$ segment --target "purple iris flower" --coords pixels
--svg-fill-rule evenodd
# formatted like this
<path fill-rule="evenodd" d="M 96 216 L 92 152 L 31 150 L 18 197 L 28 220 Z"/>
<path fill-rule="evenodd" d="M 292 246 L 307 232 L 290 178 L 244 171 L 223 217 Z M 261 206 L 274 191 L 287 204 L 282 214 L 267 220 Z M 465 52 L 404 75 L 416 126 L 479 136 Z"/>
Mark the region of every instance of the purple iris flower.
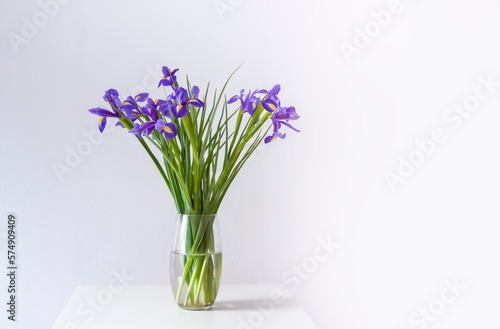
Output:
<path fill-rule="evenodd" d="M 114 89 L 110 89 L 106 91 L 104 96 L 103 99 L 107 102 L 111 104 L 114 109 L 119 109 L 121 105 L 121 101 L 120 101 L 118 92 Z"/>
<path fill-rule="evenodd" d="M 105 128 L 107 121 L 108 117 L 118 118 L 122 118 L 121 113 L 117 110 L 120 109 L 121 103 L 118 92 L 114 89 L 110 89 L 105 92 L 103 99 L 111 105 L 112 111 L 110 111 L 100 107 L 90 109 L 89 112 L 96 115 L 101 116 L 98 122 L 98 126 L 101 134 Z"/>
<path fill-rule="evenodd" d="M 198 86 L 193 86 L 191 90 L 191 94 L 193 98 L 198 98 L 200 90 Z"/>
<path fill-rule="evenodd" d="M 145 93 L 141 93 L 135 96 L 134 99 L 137 102 L 142 102 L 146 101 L 149 95 L 148 93 L 144 92 Z"/>
<path fill-rule="evenodd" d="M 270 142 L 276 140 L 279 136 L 279 138 L 284 139 L 286 138 L 286 134 L 287 133 L 283 134 L 278 131 L 274 131 L 272 135 L 268 136 L 264 139 L 264 141 L 266 144 Z"/>
<path fill-rule="evenodd" d="M 135 123 L 133 128 L 129 132 L 133 133 L 140 138 L 142 138 L 142 133 L 144 133 L 149 136 L 151 133 L 155 128 L 156 123 L 159 119 L 158 114 L 155 103 L 150 99 L 148 99 L 148 104 L 144 107 L 142 109 L 143 113 L 149 117 L 151 118 L 151 120 L 141 124 Z M 155 106 L 150 105 L 150 100 L 154 105 Z"/>
<path fill-rule="evenodd" d="M 273 113 L 274 112 L 278 109 L 278 102 L 273 100 L 269 98 L 269 99 L 266 98 L 263 102 L 263 104 L 262 104 L 264 108 L 265 109 L 269 112 Z"/>
<path fill-rule="evenodd" d="M 137 109 L 138 104 L 136 103 L 140 103 L 146 101 L 148 97 L 148 93 L 140 93 L 133 98 L 130 96 L 126 97 L 128 98 L 119 106 L 123 109 L 125 107 L 131 107 L 135 109 Z"/>
<path fill-rule="evenodd" d="M 262 92 L 266 93 L 265 99 L 262 104 L 264 108 L 265 109 L 271 113 L 277 110 L 279 102 L 278 94 L 280 90 L 280 85 L 276 85 L 269 91 L 265 90 L 261 90 L 258 92 Z"/>
<path fill-rule="evenodd" d="M 301 131 L 292 126 L 289 122 L 291 120 L 296 120 L 301 117 L 298 116 L 294 107 L 281 107 L 279 100 L 278 103 L 273 103 L 276 104 L 276 110 L 274 110 L 271 119 L 273 126 L 273 134 L 265 138 L 265 144 L 275 140 L 278 137 L 282 139 L 286 138 L 286 134 L 282 134 L 279 130 L 281 129 L 283 125 L 288 127 L 297 132 Z"/>
<path fill-rule="evenodd" d="M 275 118 L 281 120 L 286 120 L 288 123 L 288 120 L 296 120 L 300 118 L 300 117 L 296 112 L 295 107 L 282 107 L 280 106 L 278 112 L 277 110 L 274 114 Z"/>
<path fill-rule="evenodd" d="M 153 114 L 151 113 L 158 111 L 163 114 L 166 115 L 165 111 L 165 107 L 168 103 L 167 101 L 159 99 L 154 100 L 148 97 L 146 105 L 144 105 L 141 109 L 143 113 L 151 117 L 153 115 L 158 115 L 156 114 L 157 113 Z"/>
<path fill-rule="evenodd" d="M 175 91 L 175 95 L 173 98 L 174 102 L 170 105 L 170 113 L 176 118 L 181 118 L 186 116 L 188 112 L 188 104 L 197 107 L 203 107 L 204 103 L 196 97 L 190 98 L 189 97 L 187 90 L 181 87 L 177 87 Z"/>
<path fill-rule="evenodd" d="M 233 103 L 237 100 L 239 99 L 241 104 L 241 111 L 249 113 L 252 117 L 260 103 L 261 99 L 255 95 L 260 92 L 257 90 L 253 92 L 249 91 L 247 95 L 244 94 L 245 90 L 241 89 L 239 97 L 238 95 L 231 97 L 227 103 L 229 104 Z"/>
<path fill-rule="evenodd" d="M 163 75 L 164 75 L 161 79 L 159 83 L 158 87 L 163 86 L 172 86 L 176 82 L 177 78 L 175 75 L 175 73 L 179 70 L 177 69 L 176 69 L 172 71 L 166 66 L 165 65 L 162 69 Z"/>
<path fill-rule="evenodd" d="M 278 101 L 278 96 L 277 96 L 281 89 L 280 85 L 278 84 L 277 84 L 270 90 L 262 89 L 257 92 L 258 93 L 262 93 L 266 94 L 266 99 L 271 99 L 275 101 Z"/>
<path fill-rule="evenodd" d="M 94 108 L 89 110 L 90 113 L 101 116 L 98 122 L 98 126 L 101 133 L 102 133 L 105 128 L 107 122 L 107 118 L 110 117 L 117 118 L 121 118 L 121 114 L 116 110 L 113 107 L 112 111 L 107 110 L 103 108 L 97 107 L 99 108 Z"/>
<path fill-rule="evenodd" d="M 172 139 L 176 137 L 177 135 L 177 128 L 176 124 L 172 122 L 168 123 L 161 119 L 159 119 L 156 123 L 155 127 L 157 131 L 164 134 L 165 138 L 168 139 Z"/>
<path fill-rule="evenodd" d="M 127 99 L 121 103 L 120 108 L 126 115 L 130 120 L 135 121 L 137 116 L 137 115 L 141 115 L 138 104 L 136 103 L 143 102 L 148 98 L 148 93 L 141 93 L 132 98 L 131 96 L 127 97 Z"/>
<path fill-rule="evenodd" d="M 174 139 L 177 135 L 177 126 L 173 123 L 168 123 L 159 117 L 158 112 L 161 112 L 160 107 L 165 106 L 160 102 L 167 102 L 163 100 L 153 100 L 149 98 L 146 105 L 141 109 L 143 113 L 148 116 L 151 120 L 141 124 L 135 123 L 133 128 L 129 131 L 142 139 L 142 134 L 144 133 L 149 136 L 155 129 L 164 135 L 166 139 Z"/>
<path fill-rule="evenodd" d="M 128 132 L 135 134 L 138 138 L 142 139 L 142 134 L 145 133 L 149 136 L 154 129 L 155 127 L 156 122 L 152 121 L 149 121 L 142 124 L 136 123 L 134 123 L 134 127 Z"/>
<path fill-rule="evenodd" d="M 174 104 L 173 97 L 174 99 L 174 95 L 170 94 L 172 95 L 168 95 L 166 100 L 156 100 L 156 103 L 158 111 L 168 118 L 171 118 L 170 111 L 170 107 Z"/>

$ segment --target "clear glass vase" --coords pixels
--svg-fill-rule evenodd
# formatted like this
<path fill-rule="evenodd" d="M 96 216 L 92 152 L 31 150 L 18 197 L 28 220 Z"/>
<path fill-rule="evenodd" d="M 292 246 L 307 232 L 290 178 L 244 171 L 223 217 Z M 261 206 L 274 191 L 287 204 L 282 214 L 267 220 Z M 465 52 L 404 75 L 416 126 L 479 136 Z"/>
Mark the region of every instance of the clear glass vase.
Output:
<path fill-rule="evenodd" d="M 219 287 L 222 269 L 222 255 L 219 228 L 217 215 L 178 215 L 173 247 L 170 256 L 170 279 L 173 295 L 179 307 L 189 310 L 203 310 L 210 309 L 215 301 Z"/>

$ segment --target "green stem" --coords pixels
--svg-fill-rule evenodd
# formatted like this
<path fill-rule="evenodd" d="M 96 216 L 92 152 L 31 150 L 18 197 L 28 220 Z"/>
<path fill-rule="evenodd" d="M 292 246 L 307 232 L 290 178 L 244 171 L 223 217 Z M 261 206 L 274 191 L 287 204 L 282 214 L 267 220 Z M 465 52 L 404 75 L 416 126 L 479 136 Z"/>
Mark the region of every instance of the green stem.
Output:
<path fill-rule="evenodd" d="M 271 115 L 268 111 L 261 119 L 253 128 L 248 127 L 248 131 L 242 139 L 237 145 L 234 152 L 229 159 L 227 167 L 223 169 L 223 170 L 218 179 L 213 190 L 219 192 L 231 173 L 243 149 L 248 141 L 257 133 L 264 123 L 268 120 Z M 210 213 L 216 213 L 219 207 L 213 207 L 213 201 L 211 204 Z"/>
<path fill-rule="evenodd" d="M 239 132 L 240 127 L 243 116 L 243 111 L 239 111 L 239 112 L 234 132 L 233 137 L 229 150 L 229 154 L 232 154 L 232 152 L 234 145 L 236 141 L 236 138 Z"/>
<path fill-rule="evenodd" d="M 198 229 L 193 243 L 188 255 L 186 256 L 188 257 L 185 267 L 184 265 L 184 270 L 178 290 L 176 298 L 176 301 L 179 302 L 180 296 L 182 292 L 183 287 L 187 277 L 190 272 L 191 263 L 193 262 L 194 255 L 198 254 L 198 253 L 197 249 L 196 249 L 201 242 L 200 240 L 204 234 L 208 226 L 209 225 L 202 225 L 201 222 L 198 226 Z"/>
<path fill-rule="evenodd" d="M 200 275 L 198 286 L 195 292 L 195 296 L 194 300 L 196 301 L 199 300 L 199 296 L 201 292 L 201 287 L 202 289 L 203 282 L 207 269 L 207 262 L 209 261 L 210 257 L 209 255 L 205 255 L 205 258 L 203 262 L 203 266 L 201 272 L 201 277 Z"/>

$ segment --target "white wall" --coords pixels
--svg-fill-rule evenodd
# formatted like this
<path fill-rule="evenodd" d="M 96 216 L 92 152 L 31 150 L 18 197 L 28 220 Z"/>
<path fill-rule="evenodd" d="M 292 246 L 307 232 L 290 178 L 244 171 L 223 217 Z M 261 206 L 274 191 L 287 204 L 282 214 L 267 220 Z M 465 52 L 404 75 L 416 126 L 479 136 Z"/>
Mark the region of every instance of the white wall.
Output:
<path fill-rule="evenodd" d="M 1 311 L 1 327 L 30 329 L 50 328 L 76 285 L 107 284 L 113 272 L 124 269 L 135 278 L 131 284 L 168 284 L 168 258 L 175 207 L 153 164 L 135 140 L 119 129 L 108 133 L 74 169 L 59 181 L 52 168 L 54 161 L 65 165 L 68 148 L 75 150 L 86 138 L 83 132 L 95 129 L 97 118 L 86 111 L 100 103 L 104 90 L 114 87 L 126 94 L 145 82 L 146 89 L 156 82 L 161 64 L 181 69 L 179 77 L 189 74 L 192 82 L 219 86 L 239 63 L 246 62 L 230 84 L 228 96 L 244 88 L 267 88 L 281 82 L 283 102 L 295 106 L 303 118 L 296 124 L 303 132 L 263 147 L 244 169 L 234 183 L 220 210 L 224 255 L 224 283 L 284 283 L 321 328 L 369 329 L 406 328 L 455 328 L 498 327 L 499 292 L 498 239 L 500 160 L 498 156 L 500 87 L 493 87 L 492 92 L 457 126 L 458 114 L 446 111 L 466 100 L 473 106 L 474 97 L 482 76 L 500 82 L 499 3 L 492 0 L 461 1 L 373 1 L 221 0 L 164 1 L 71 0 L 57 10 L 37 31 L 23 36 L 23 17 L 30 21 L 42 10 L 36 0 L 17 2 L 2 0 L 0 14 L 0 98 L 2 121 L 0 132 L 0 232 L 4 232 L 7 212 L 19 215 L 20 289 L 19 322 L 13 325 Z M 436 128 L 445 136 L 430 155 L 392 191 L 384 176 L 389 171 L 397 175 L 401 157 L 420 156 L 414 141 L 428 139 Z M 329 236 L 339 247 L 305 279 L 298 280 L 289 273 L 293 266 L 310 262 L 319 241 Z M 361 40 L 357 28 L 378 28 L 371 13 L 389 7 L 397 13 L 367 40 Z M 456 278 L 467 289 L 442 309 L 441 292 Z M 358 47 L 349 62 L 340 47 L 358 37 Z M 431 322 L 413 313 L 430 306 L 437 315 Z M 9 41 L 10 31 L 27 39 L 15 49 Z M 218 15 L 213 4 L 232 3 L 232 10 Z M 2 301 L 6 298 L 5 279 L 0 290 Z"/>

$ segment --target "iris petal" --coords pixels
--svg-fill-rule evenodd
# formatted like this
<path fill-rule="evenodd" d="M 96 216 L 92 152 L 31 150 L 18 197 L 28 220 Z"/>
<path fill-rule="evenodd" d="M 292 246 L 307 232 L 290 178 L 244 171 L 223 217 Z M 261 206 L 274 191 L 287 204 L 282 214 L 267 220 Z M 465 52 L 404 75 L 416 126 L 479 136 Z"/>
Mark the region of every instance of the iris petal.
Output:
<path fill-rule="evenodd" d="M 103 116 L 99 119 L 98 124 L 98 126 L 101 133 L 102 133 L 105 128 L 107 120 L 108 119 L 104 116 Z"/>

